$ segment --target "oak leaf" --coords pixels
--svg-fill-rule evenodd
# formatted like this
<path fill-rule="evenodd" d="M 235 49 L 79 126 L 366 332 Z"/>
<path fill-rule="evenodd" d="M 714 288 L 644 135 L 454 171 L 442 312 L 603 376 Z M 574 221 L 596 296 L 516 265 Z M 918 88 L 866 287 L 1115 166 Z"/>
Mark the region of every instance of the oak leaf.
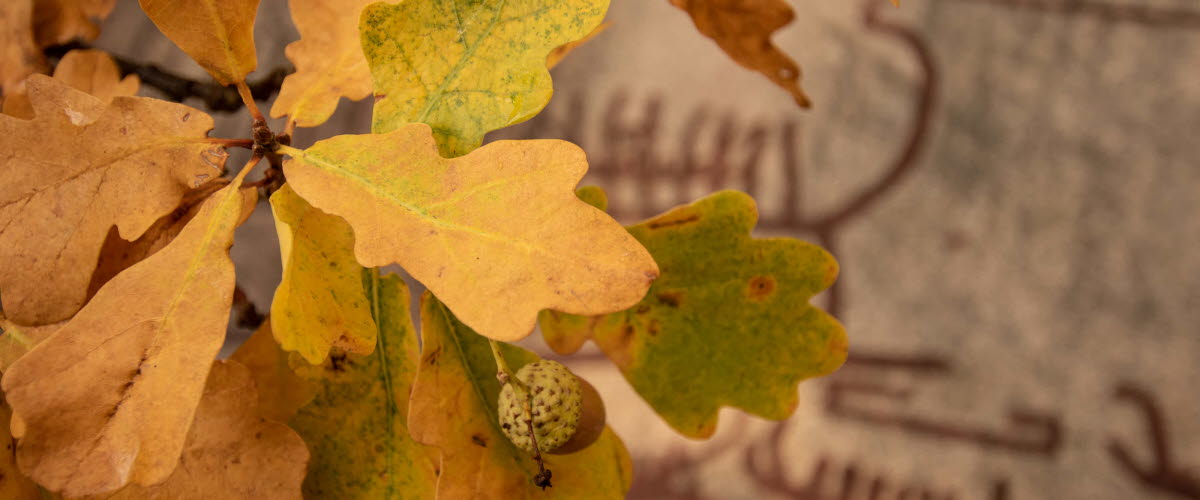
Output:
<path fill-rule="evenodd" d="M 77 49 L 69 52 L 63 57 L 55 68 L 53 77 L 108 104 L 117 96 L 136 96 L 141 82 L 136 74 L 122 78 L 118 67 L 109 55 L 103 51 L 92 49 L 81 50 Z M 24 92 L 8 96 L 3 103 L 3 112 L 11 116 L 31 120 L 34 116 L 31 102 Z"/>
<path fill-rule="evenodd" d="M 630 227 L 629 232 L 645 245 L 664 269 L 641 303 L 623 312 L 595 317 L 574 316 L 550 311 L 542 313 L 541 324 L 546 341 L 555 351 L 565 354 L 576 351 L 586 339 L 592 339 L 618 367 L 635 390 L 677 431 L 691 437 L 708 437 L 715 431 L 719 407 L 733 406 L 767 418 L 784 419 L 792 413 L 797 402 L 797 384 L 803 379 L 827 374 L 837 369 L 846 359 L 847 339 L 843 328 L 832 316 L 807 303 L 811 297 L 833 284 L 839 268 L 833 257 L 817 246 L 791 238 L 754 239 L 750 236 L 758 214 L 753 200 L 743 193 L 725 190 Z M 590 193 L 591 200 L 601 202 L 602 198 Z"/>
<path fill-rule="evenodd" d="M 611 23 L 606 22 L 599 25 L 589 33 L 580 39 L 566 43 L 554 49 L 548 54 L 546 64 L 548 69 L 551 69 L 558 65 L 565 57 L 577 48 L 590 41 L 608 28 Z"/>
<path fill-rule="evenodd" d="M 0 498 L 8 500 L 40 500 L 42 496 L 38 487 L 34 482 L 23 475 L 18 468 L 15 457 L 11 450 L 16 449 L 16 442 L 10 431 L 12 412 L 11 408 L 5 403 L 0 394 L 0 450 L 4 450 L 0 455 Z"/>
<path fill-rule="evenodd" d="M 6 100 L 13 95 L 24 92 L 24 80 L 29 74 L 45 71 L 45 62 L 40 49 L 35 42 L 32 25 L 33 15 L 33 0 L 4 0 L 0 5 L 0 88 Z"/>
<path fill-rule="evenodd" d="M 263 416 L 275 421 L 286 422 L 303 406 L 309 403 L 314 397 L 314 388 L 306 381 L 296 375 L 289 361 L 291 356 L 280 348 L 273 336 L 271 329 L 271 321 L 269 316 L 250 337 L 229 358 L 240 363 L 249 370 L 258 388 L 259 403 L 258 407 Z"/>
<path fill-rule="evenodd" d="M 258 394 L 249 370 L 235 361 L 218 361 L 212 364 L 178 467 L 163 483 L 148 487 L 132 485 L 117 492 L 111 500 L 157 499 L 168 500 L 190 499 L 203 500 L 223 498 L 264 499 L 301 499 L 301 487 L 309 457 L 305 443 L 297 433 L 284 424 L 263 419 L 257 410 Z"/>
<path fill-rule="evenodd" d="M 260 0 L 139 0 L 142 9 L 160 30 L 165 35 L 204 68 L 222 85 L 228 85 L 245 80 L 246 75 L 255 69 L 257 63 L 253 35 L 253 27 Z"/>
<path fill-rule="evenodd" d="M 375 96 L 373 132 L 387 133 L 413 122 L 426 123 L 433 128 L 440 152 L 447 157 L 459 156 L 479 147 L 486 132 L 528 120 L 547 104 L 553 92 L 546 57 L 555 48 L 588 35 L 601 22 L 608 7 L 608 0 L 448 0 L 436 2 L 405 1 L 395 5 L 376 3 L 365 8 L 361 20 L 362 44 L 373 78 Z"/>
<path fill-rule="evenodd" d="M 791 94 L 798 105 L 807 108 L 811 104 L 799 85 L 800 69 L 791 58 L 771 42 L 771 35 L 794 19 L 794 12 L 785 0 L 670 0 L 673 5 L 687 12 L 700 32 L 711 39 L 739 65 L 760 73 Z"/>
<path fill-rule="evenodd" d="M 409 313 L 410 295 L 404 281 L 397 275 L 381 276 L 373 269 L 369 277 L 372 309 L 378 328 L 377 345 L 372 353 L 366 356 L 335 350 L 322 365 L 297 366 L 297 373 L 316 387 L 316 397 L 290 420 L 290 424 L 303 437 L 313 453 L 313 464 L 304 484 L 304 493 L 310 498 L 434 498 L 439 454 L 433 449 L 415 442 L 410 435 L 406 419 L 410 404 L 409 398 L 418 364 L 418 345 L 416 332 Z"/>
<path fill-rule="evenodd" d="M 297 70 L 285 78 L 271 110 L 271 116 L 277 118 L 287 115 L 289 120 L 302 127 L 314 127 L 323 123 L 332 115 L 341 97 L 359 101 L 372 93 L 371 76 L 359 37 L 358 24 L 363 7 L 378 0 L 288 0 L 294 24 L 300 34 L 301 39 L 286 46 L 286 55 Z"/>
<path fill-rule="evenodd" d="M 358 354 L 370 354 L 376 343 L 375 334 L 376 330 L 363 281 L 365 271 L 354 258 L 354 232 L 342 218 L 327 214 L 313 207 L 285 184 L 270 200 L 275 218 L 283 265 L 283 273 L 271 306 L 272 330 L 283 350 L 299 352 L 310 364 L 320 364 L 325 360 L 331 347 Z"/>
<path fill-rule="evenodd" d="M 147 98 L 115 97 L 110 105 L 41 74 L 27 79 L 35 116 L 31 122 L 0 114 L 0 192 L 0 294 L 8 318 L 22 324 L 46 324 L 70 317 L 83 304 L 101 245 L 113 224 L 125 240 L 136 239 L 161 216 L 174 210 L 185 192 L 220 176 L 227 155 L 222 148 L 207 141 L 206 136 L 214 123 L 210 117 L 194 108 Z"/>
<path fill-rule="evenodd" d="M 16 416 L 26 424 L 16 453 L 21 469 L 42 486 L 70 497 L 108 493 L 129 484 L 152 485 L 166 480 L 176 467 L 211 364 L 224 340 L 234 286 L 234 268 L 227 252 L 244 207 L 244 192 L 237 189 L 248 168 L 232 184 L 214 194 L 174 241 L 157 253 L 111 279 L 77 315 L 9 367 L 0 383 Z"/>
<path fill-rule="evenodd" d="M 0 373 L 4 372 L 10 365 L 60 328 L 65 322 L 36 326 L 26 326 L 15 324 L 0 314 Z"/>
<path fill-rule="evenodd" d="M 34 0 L 34 30 L 38 44 L 43 47 L 65 44 L 77 39 L 92 41 L 100 34 L 100 28 L 97 22 L 107 17 L 115 5 L 115 0 Z"/>
<path fill-rule="evenodd" d="M 632 481 L 631 460 L 621 440 L 607 426 L 597 441 L 581 451 L 566 455 L 543 455 L 547 468 L 552 471 L 553 488 L 543 491 L 537 488 L 532 479 L 538 471 L 532 456 L 511 443 L 498 426 L 497 399 L 501 386 L 496 377 L 497 367 L 487 340 L 457 320 L 445 306 L 427 292 L 421 302 L 422 348 L 419 369 L 414 383 L 408 422 L 414 440 L 440 448 L 442 454 L 437 496 L 441 498 L 519 499 L 548 498 L 595 499 L 624 498 Z M 533 352 L 503 343 L 500 348 L 513 371 L 539 359 Z"/>
<path fill-rule="evenodd" d="M 354 230 L 355 255 L 361 266 L 378 267 L 396 262 L 437 295 L 467 324 L 488 337 L 508 341 L 524 338 L 532 331 L 538 311 L 547 308 L 581 314 L 599 314 L 623 309 L 639 301 L 659 271 L 647 252 L 612 218 L 576 198 L 573 189 L 587 169 L 584 151 L 569 143 L 555 140 L 494 142 L 456 160 L 439 157 L 428 125 L 414 123 L 387 134 L 345 135 L 321 141 L 304 151 L 285 148 L 292 157 L 283 165 L 291 187 L 315 207 L 345 219 Z"/>

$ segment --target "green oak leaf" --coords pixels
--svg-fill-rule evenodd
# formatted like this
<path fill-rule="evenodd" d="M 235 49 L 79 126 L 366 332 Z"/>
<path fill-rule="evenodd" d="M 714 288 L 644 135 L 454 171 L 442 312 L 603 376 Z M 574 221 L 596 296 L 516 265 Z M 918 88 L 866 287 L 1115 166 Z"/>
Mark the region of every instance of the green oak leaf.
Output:
<path fill-rule="evenodd" d="M 691 437 L 709 437 L 715 432 L 719 407 L 733 406 L 770 419 L 786 419 L 798 404 L 797 383 L 803 379 L 831 373 L 846 360 L 847 334 L 834 317 L 807 303 L 811 297 L 833 284 L 839 269 L 833 257 L 819 247 L 793 238 L 751 238 L 751 232 L 758 218 L 755 203 L 748 195 L 735 191 L 723 191 L 627 228 L 650 251 L 662 271 L 641 303 L 625 311 L 599 316 L 577 316 L 547 310 L 539 319 L 547 342 L 558 353 L 571 354 L 590 337 L 620 369 L 635 390 L 677 431 Z M 579 196 L 602 208 L 603 194 L 586 187 Z"/>
<path fill-rule="evenodd" d="M 410 294 L 404 282 L 398 275 L 380 276 L 372 269 L 367 280 L 372 313 L 379 327 L 375 352 L 366 356 L 343 352 L 336 348 L 321 366 L 294 362 L 298 376 L 309 381 L 315 390 L 315 398 L 291 418 L 289 425 L 301 435 L 312 451 L 312 462 L 303 486 L 305 498 L 432 498 L 437 480 L 436 451 L 415 442 L 410 436 L 406 418 L 409 408 L 409 397 L 417 367 L 418 344 L 415 330 L 409 314 Z"/>
<path fill-rule="evenodd" d="M 360 22 L 361 41 L 371 72 L 376 96 L 372 132 L 387 133 L 413 121 L 432 126 L 442 156 L 457 157 L 479 147 L 486 132 L 527 120 L 538 113 L 548 102 L 553 90 L 547 66 L 547 55 L 561 45 L 584 38 L 603 20 L 610 0 L 429 0 L 400 2 L 397 6 L 378 2 L 364 9 Z"/>

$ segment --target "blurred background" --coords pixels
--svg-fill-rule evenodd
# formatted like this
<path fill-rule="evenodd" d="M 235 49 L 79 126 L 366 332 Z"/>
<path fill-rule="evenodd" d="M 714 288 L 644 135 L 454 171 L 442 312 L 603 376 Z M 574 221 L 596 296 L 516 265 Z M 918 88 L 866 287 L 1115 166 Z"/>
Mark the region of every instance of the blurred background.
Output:
<path fill-rule="evenodd" d="M 594 346 L 562 361 L 595 384 L 607 402 L 609 420 L 635 458 L 634 498 L 871 500 L 1200 499 L 1200 122 L 1200 4 L 1195 0 L 905 0 L 899 9 L 884 1 L 790 1 L 797 18 L 773 39 L 803 67 L 803 84 L 815 106 L 806 112 L 764 77 L 736 65 L 666 0 L 612 0 L 608 30 L 573 53 L 554 71 L 555 99 L 537 118 L 489 138 L 564 138 L 583 146 L 590 158 L 588 182 L 609 189 L 611 211 L 627 224 L 726 187 L 748 191 L 760 202 L 759 236 L 791 236 L 821 244 L 841 261 L 842 277 L 816 301 L 844 322 L 851 338 L 850 359 L 836 374 L 801 384 L 801 404 L 792 418 L 779 423 L 724 410 L 716 437 L 702 442 L 681 438 L 657 417 Z M 132 0 L 120 0 L 94 46 L 204 82 L 207 74 L 157 32 Z M 281 273 L 270 207 L 262 206 L 239 232 L 233 251 L 241 290 L 265 312 Z M 282 49 L 297 37 L 283 0 L 262 0 L 256 31 L 260 76 L 288 66 Z M 333 120 L 316 129 L 301 129 L 295 141 L 300 147 L 333 134 L 369 132 L 370 102 L 343 102 Z M 216 137 L 246 137 L 249 116 L 216 112 Z M 525 343 L 553 358 L 535 334 Z M 226 354 L 249 332 L 233 331 Z M 164 96 L 145 84 L 142 95 Z"/>

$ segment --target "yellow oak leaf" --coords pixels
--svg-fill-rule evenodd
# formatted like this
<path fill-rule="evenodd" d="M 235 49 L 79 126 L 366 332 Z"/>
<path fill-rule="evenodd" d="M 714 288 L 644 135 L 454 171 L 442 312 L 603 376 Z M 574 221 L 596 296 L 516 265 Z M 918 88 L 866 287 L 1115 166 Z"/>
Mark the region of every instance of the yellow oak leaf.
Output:
<path fill-rule="evenodd" d="M 162 250 L 111 279 L 82 310 L 49 337 L 11 365 L 0 383 L 15 415 L 25 424 L 16 453 L 22 471 L 47 489 L 70 497 L 108 493 L 129 484 L 152 485 L 166 480 L 176 468 L 212 361 L 223 342 L 234 289 L 234 270 L 228 252 L 237 223 L 243 215 L 245 191 L 237 189 L 248 167 L 228 186 L 214 194 L 178 236 Z"/>
<path fill-rule="evenodd" d="M 410 394 L 417 368 L 418 350 L 417 335 L 409 313 L 410 295 L 404 281 L 397 275 L 379 276 L 378 270 L 372 270 L 369 277 L 372 309 L 378 328 L 378 344 L 372 353 L 364 356 L 335 350 L 320 366 L 305 365 L 297 367 L 297 373 L 316 386 L 316 395 L 311 404 L 300 409 L 290 422 L 313 451 L 313 464 L 304 484 L 305 496 L 311 498 L 411 498 L 416 499 L 433 498 L 437 480 L 438 451 L 413 441 L 406 420 L 410 405 Z"/>
<path fill-rule="evenodd" d="M 293 21 L 300 34 L 301 39 L 286 46 L 286 55 L 296 68 L 295 72 L 287 76 L 271 109 L 271 116 L 277 118 L 287 115 L 289 120 L 302 127 L 314 127 L 323 123 L 332 115 L 341 97 L 359 101 L 372 93 L 371 75 L 359 39 L 358 23 L 363 7 L 378 0 L 288 0 Z"/>
<path fill-rule="evenodd" d="M 712 40 L 739 65 L 760 73 L 791 94 L 798 105 L 807 108 L 811 104 L 799 85 L 800 68 L 791 58 L 771 42 L 770 38 L 774 32 L 791 22 L 794 18 L 794 12 L 785 0 L 670 0 L 672 4 L 688 13 L 699 31 Z"/>
<path fill-rule="evenodd" d="M 0 298 L 8 318 L 21 324 L 45 324 L 68 318 L 82 306 L 102 244 L 113 224 L 125 240 L 135 240 L 162 216 L 175 209 L 186 192 L 220 176 L 227 154 L 220 146 L 207 142 L 206 135 L 213 125 L 211 117 L 190 107 L 148 98 L 115 97 L 110 105 L 44 75 L 35 75 L 27 79 L 35 116 L 31 121 L 0 115 L 0 192 Z"/>
<path fill-rule="evenodd" d="M 106 104 L 110 103 L 115 96 L 136 96 L 140 85 L 139 77 L 130 74 L 122 79 L 118 67 L 109 55 L 100 49 L 71 50 L 61 60 L 54 70 L 54 78 L 64 82 L 76 89 L 99 99 Z M 23 119 L 32 119 L 34 115 L 31 103 L 25 93 L 17 93 L 6 98 L 3 104 L 3 113 Z"/>
<path fill-rule="evenodd" d="M 234 361 L 218 361 L 212 364 L 177 468 L 163 483 L 148 487 L 132 485 L 119 491 L 111 500 L 179 500 L 183 499 L 206 500 L 225 498 L 254 499 L 300 499 L 309 453 L 304 442 L 298 434 L 286 425 L 262 418 L 257 408 L 258 397 L 253 378 L 247 368 Z"/>
<path fill-rule="evenodd" d="M 45 63 L 41 50 L 36 44 L 32 27 L 33 13 L 33 0 L 4 0 L 0 5 L 0 88 L 6 100 L 15 94 L 23 92 L 25 78 L 31 74 L 44 71 Z"/>
<path fill-rule="evenodd" d="M 96 21 L 106 18 L 115 5 L 115 0 L 34 0 L 34 29 L 38 44 L 43 47 L 68 43 L 76 39 L 91 41 L 97 38 L 101 30 Z"/>
<path fill-rule="evenodd" d="M 387 134 L 345 135 L 321 141 L 306 150 L 283 148 L 291 157 L 283 167 L 293 189 L 315 207 L 345 219 L 354 230 L 356 260 L 363 266 L 376 267 L 397 263 L 442 299 L 465 323 L 489 338 L 508 341 L 524 338 L 532 331 L 538 311 L 546 308 L 581 314 L 596 314 L 624 309 L 639 301 L 659 271 L 647 252 L 614 219 L 574 197 L 574 187 L 588 168 L 583 150 L 569 143 L 556 140 L 494 142 L 455 160 L 439 157 L 429 125 L 414 123 Z"/>
<path fill-rule="evenodd" d="M 457 320 L 444 305 L 427 292 L 421 301 L 422 347 L 419 369 L 413 387 L 408 423 L 414 440 L 440 448 L 442 456 L 437 498 L 522 499 L 562 498 L 577 499 L 620 499 L 625 497 L 632 481 L 631 460 L 621 440 L 607 426 L 597 441 L 580 451 L 566 455 L 543 455 L 547 469 L 551 469 L 553 487 L 542 492 L 532 481 L 538 470 L 532 456 L 511 443 L 499 427 L 497 401 L 501 386 L 496 377 L 497 367 L 487 340 Z M 513 371 L 539 359 L 533 352 L 503 343 L 500 348 Z"/>
<path fill-rule="evenodd" d="M 0 450 L 4 451 L 0 455 L 0 498 L 8 500 L 41 500 L 42 496 L 39 488 L 34 482 L 23 475 L 18 468 L 15 457 L 11 450 L 16 449 L 16 442 L 9 429 L 11 424 L 12 410 L 3 400 L 4 396 L 0 395 Z"/>
<path fill-rule="evenodd" d="M 354 232 L 342 218 L 327 214 L 313 207 L 286 184 L 271 196 L 283 263 L 283 274 L 271 306 L 272 330 L 282 349 L 299 353 L 311 364 L 320 364 L 325 360 L 331 347 L 358 354 L 370 354 L 376 345 L 376 330 L 363 281 L 365 271 L 354 258 Z"/>
<path fill-rule="evenodd" d="M 233 354 L 230 359 L 238 362 L 249 369 L 258 389 L 259 402 L 258 407 L 263 416 L 276 421 L 286 422 L 295 414 L 297 410 L 311 401 L 314 395 L 314 389 L 309 383 L 295 374 L 289 363 L 289 354 L 278 346 L 271 330 L 271 321 L 269 316 L 259 327 Z"/>
<path fill-rule="evenodd" d="M 808 303 L 811 297 L 833 284 L 839 269 L 832 255 L 815 245 L 792 238 L 751 238 L 758 213 L 753 199 L 741 192 L 723 191 L 629 227 L 629 231 L 648 248 L 665 271 L 638 305 L 619 313 L 589 317 L 544 311 L 540 322 L 547 343 L 558 353 L 572 353 L 590 338 L 615 363 L 632 387 L 677 431 L 689 437 L 705 438 L 715 433 L 719 408 L 730 405 L 770 419 L 784 419 L 791 415 L 798 401 L 796 385 L 803 379 L 830 374 L 846 360 L 847 338 L 843 326 L 832 316 Z M 604 203 L 604 192 L 594 189 L 581 190 L 580 196 L 601 207 Z"/>
<path fill-rule="evenodd" d="M 203 67 L 223 86 L 243 81 L 246 75 L 255 69 L 257 63 L 253 35 L 253 27 L 260 0 L 139 0 L 142 10 L 166 36 Z"/>
<path fill-rule="evenodd" d="M 372 130 L 377 133 L 391 132 L 411 122 L 426 123 L 433 128 L 441 154 L 448 157 L 463 155 L 479 146 L 486 132 L 528 120 L 547 104 L 553 92 L 546 57 L 555 48 L 588 35 L 601 22 L 608 8 L 609 0 L 450 0 L 434 2 L 407 1 L 394 5 L 376 3 L 365 8 L 361 21 L 362 47 L 370 66 L 376 97 Z"/>

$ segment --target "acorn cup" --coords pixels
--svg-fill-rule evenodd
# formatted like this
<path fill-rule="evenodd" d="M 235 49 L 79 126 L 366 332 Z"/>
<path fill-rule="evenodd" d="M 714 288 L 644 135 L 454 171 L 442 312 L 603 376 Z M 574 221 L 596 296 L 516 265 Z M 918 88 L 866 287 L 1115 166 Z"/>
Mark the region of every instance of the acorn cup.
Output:
<path fill-rule="evenodd" d="M 528 388 L 532 395 L 529 414 L 525 410 L 526 394 L 513 383 L 505 384 L 499 394 L 498 403 L 499 422 L 504 433 L 516 446 L 531 453 L 535 451 L 533 441 L 530 437 L 530 419 L 539 451 L 555 454 L 569 454 L 584 449 L 597 439 L 605 427 L 605 408 L 599 395 L 591 384 L 571 372 L 559 362 L 542 360 L 523 366 L 516 375 Z"/>

